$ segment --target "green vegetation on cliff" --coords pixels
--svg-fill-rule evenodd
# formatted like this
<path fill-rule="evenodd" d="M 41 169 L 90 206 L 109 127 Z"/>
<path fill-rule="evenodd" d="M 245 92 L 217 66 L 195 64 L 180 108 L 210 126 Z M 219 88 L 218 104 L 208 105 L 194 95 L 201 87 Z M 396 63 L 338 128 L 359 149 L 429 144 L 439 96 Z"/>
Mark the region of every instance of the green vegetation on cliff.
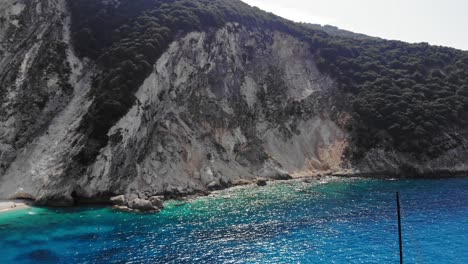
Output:
<path fill-rule="evenodd" d="M 445 141 L 438 139 L 443 131 L 447 133 L 454 128 L 465 127 L 468 123 L 468 97 L 466 92 L 468 81 L 468 53 L 444 47 L 434 47 L 425 43 L 411 44 L 395 41 L 373 40 L 357 40 L 349 38 L 329 38 L 329 46 L 319 51 L 320 57 L 319 62 L 323 70 L 330 73 L 337 81 L 343 91 L 352 95 L 353 101 L 352 107 L 354 119 L 352 123 L 357 147 L 362 149 L 361 153 L 372 147 L 391 148 L 404 152 L 412 153 L 420 157 L 427 155 L 434 157 L 443 151 L 453 148 L 457 145 L 457 134 L 449 134 Z"/>
<path fill-rule="evenodd" d="M 321 72 L 332 76 L 350 103 L 342 110 L 351 110 L 353 118 L 348 127 L 352 131 L 353 141 L 351 152 L 358 159 L 366 150 L 376 147 L 411 153 L 419 157 L 434 156 L 457 145 L 457 134 L 448 132 L 455 128 L 465 127 L 468 122 L 468 54 L 455 49 L 431 46 L 425 43 L 413 44 L 369 38 L 353 38 L 329 35 L 323 31 L 313 29 L 303 24 L 297 24 L 249 6 L 238 0 L 125 0 L 116 1 L 68 0 L 72 13 L 72 28 L 75 47 L 80 57 L 89 57 L 97 62 L 102 72 L 93 82 L 93 95 L 95 99 L 91 110 L 82 125 L 83 130 L 91 138 L 79 159 L 84 163 L 92 161 L 99 150 L 107 141 L 108 130 L 125 114 L 134 103 L 134 93 L 152 71 L 152 66 L 174 39 L 194 30 L 207 30 L 221 27 L 228 22 L 237 22 L 247 27 L 258 27 L 286 32 L 310 44 Z M 442 134 L 446 135 L 444 140 L 439 139 Z"/>

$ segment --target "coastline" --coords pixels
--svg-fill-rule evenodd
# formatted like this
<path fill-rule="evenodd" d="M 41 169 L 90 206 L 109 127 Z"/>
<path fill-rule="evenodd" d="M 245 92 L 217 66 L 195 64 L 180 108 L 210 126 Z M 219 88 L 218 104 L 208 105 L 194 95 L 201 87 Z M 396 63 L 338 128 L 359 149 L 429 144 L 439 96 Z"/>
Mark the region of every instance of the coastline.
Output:
<path fill-rule="evenodd" d="M 468 178 L 468 171 L 441 171 L 416 175 L 403 175 L 390 172 L 368 173 L 362 173 L 349 170 L 342 170 L 340 171 L 327 171 L 318 173 L 304 174 L 297 174 L 288 179 L 278 179 L 266 178 L 246 179 L 240 180 L 228 186 L 224 186 L 219 188 L 187 194 L 166 194 L 165 202 L 169 201 L 180 200 L 186 201 L 216 194 L 222 191 L 238 187 L 247 186 L 261 187 L 265 185 L 258 185 L 258 181 L 273 182 L 278 182 L 301 181 L 308 183 L 319 182 L 327 182 L 327 179 L 333 178 L 350 179 L 359 179 L 397 180 L 412 179 L 440 179 L 463 178 Z M 34 200 L 16 199 L 14 200 L 0 200 L 0 214 L 13 211 L 30 208 L 34 207 Z M 101 199 L 95 201 L 92 199 L 83 199 L 78 198 L 78 199 L 73 207 L 77 207 L 85 205 L 95 205 L 110 206 L 110 202 L 106 202 Z"/>
<path fill-rule="evenodd" d="M 418 173 L 419 172 L 407 173 L 398 173 L 386 171 L 376 172 L 358 172 L 340 171 L 329 174 L 329 176 L 333 176 L 343 178 L 366 178 L 386 180 L 389 179 L 439 179 L 462 178 L 468 178 L 468 171 L 462 170 L 458 171 L 446 170 L 438 170 L 438 171 Z"/>
<path fill-rule="evenodd" d="M 23 209 L 31 208 L 32 206 L 32 202 L 27 200 L 0 200 L 0 213 L 10 212 L 13 211 Z"/>
<path fill-rule="evenodd" d="M 369 262 L 374 261 L 376 256 L 382 256 L 381 262 L 389 262 L 398 247 L 392 246 L 390 251 L 388 245 L 396 245 L 396 211 L 394 209 L 394 189 L 401 188 L 407 196 L 408 203 L 404 203 L 405 210 L 419 214 L 408 214 L 405 218 L 413 233 L 417 226 L 422 226 L 423 233 L 418 233 L 419 242 L 425 241 L 425 256 L 445 254 L 450 261 L 452 252 L 446 252 L 442 246 L 443 243 L 450 243 L 457 252 L 464 252 L 463 218 L 459 218 L 460 209 L 464 209 L 463 199 L 467 194 L 463 192 L 466 181 L 449 181 L 447 184 L 434 184 L 429 181 L 387 183 L 382 181 L 352 179 L 343 181 L 334 177 L 323 177 L 323 182 L 331 181 L 330 185 L 315 181 L 310 185 L 301 182 L 283 181 L 269 182 L 270 186 L 266 188 L 256 186 L 234 187 L 232 192 L 213 192 L 212 197 L 201 198 L 194 201 L 168 201 L 166 208 L 157 215 L 115 212 L 108 207 L 92 207 L 89 210 L 25 209 L 0 215 L 2 237 L 7 242 L 1 251 L 3 261 L 14 263 L 22 260 L 38 260 L 31 257 L 56 256 L 55 259 L 45 259 L 46 262 L 66 261 L 86 262 L 86 261 L 106 262 L 132 259 L 137 261 L 150 258 L 162 262 L 175 259 L 171 252 L 184 252 L 177 256 L 182 263 L 196 254 L 201 260 L 213 252 L 207 261 L 218 261 L 215 258 L 231 257 L 231 255 L 219 255 L 217 252 L 231 254 L 234 263 L 239 256 L 239 251 L 232 251 L 233 242 L 237 245 L 235 250 L 245 246 L 247 253 L 253 258 L 261 257 L 269 258 L 271 254 L 283 254 L 277 250 L 280 247 L 290 253 L 283 261 L 288 264 L 295 255 L 299 261 L 307 262 L 322 253 L 322 259 L 329 259 L 329 256 L 336 256 L 336 246 L 351 248 L 351 250 L 342 252 L 343 262 L 349 260 L 349 254 L 354 254 L 351 250 L 363 250 L 355 254 L 367 254 L 369 250 L 378 250 L 375 254 L 369 254 Z M 328 248 L 327 251 L 312 252 L 311 255 L 304 255 L 307 250 L 316 250 L 317 245 Z M 376 234 L 386 240 L 379 244 L 368 243 L 376 239 Z M 250 250 L 263 253 L 270 249 L 269 255 L 250 254 Z M 306 247 L 299 246 L 305 241 L 309 243 Z M 287 249 L 277 243 L 287 244 Z M 132 246 L 136 240 L 140 245 Z M 153 247 L 145 247 L 144 245 L 157 245 Z M 457 234 L 457 236 L 447 236 L 447 234 Z M 448 206 L 441 207 L 440 202 Z M 111 244 L 108 238 L 114 239 Z"/>

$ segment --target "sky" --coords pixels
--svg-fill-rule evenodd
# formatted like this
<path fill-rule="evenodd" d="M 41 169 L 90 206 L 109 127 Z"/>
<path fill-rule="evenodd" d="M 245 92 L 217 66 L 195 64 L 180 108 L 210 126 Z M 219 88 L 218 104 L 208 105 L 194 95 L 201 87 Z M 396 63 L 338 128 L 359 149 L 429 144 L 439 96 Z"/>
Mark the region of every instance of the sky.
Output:
<path fill-rule="evenodd" d="M 468 51 L 468 0 L 243 0 L 244 2 L 288 19 L 298 22 L 306 22 L 318 24 L 327 24 L 355 32 L 388 39 L 410 42 L 427 42 L 434 45 L 448 46 Z"/>

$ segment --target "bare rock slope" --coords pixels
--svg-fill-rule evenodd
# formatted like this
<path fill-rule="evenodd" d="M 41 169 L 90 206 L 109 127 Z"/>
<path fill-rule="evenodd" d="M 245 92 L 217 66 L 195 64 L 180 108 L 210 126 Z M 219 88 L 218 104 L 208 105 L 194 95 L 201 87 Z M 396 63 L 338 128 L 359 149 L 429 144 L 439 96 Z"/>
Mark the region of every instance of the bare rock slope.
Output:
<path fill-rule="evenodd" d="M 240 179 L 261 177 L 270 178 L 287 178 L 292 175 L 318 170 L 329 170 L 340 166 L 344 133 L 330 118 L 328 96 L 334 89 L 333 81 L 318 72 L 307 45 L 285 34 L 247 30 L 239 25 L 230 24 L 218 31 L 207 33 L 193 33 L 175 42 L 156 64 L 154 70 L 137 93 L 138 103 L 111 130 L 111 143 L 103 149 L 97 161 L 77 183 L 86 197 L 112 189 L 124 193 L 128 188 L 153 193 L 190 193 L 203 190 L 208 186 L 227 186 Z"/>
<path fill-rule="evenodd" d="M 286 34 L 272 31 L 250 30 L 236 24 L 229 24 L 219 30 L 208 32 L 194 32 L 174 42 L 154 66 L 154 70 L 137 92 L 138 103 L 109 131 L 111 141 L 102 150 L 94 164 L 69 174 L 72 159 L 80 148 L 82 136 L 78 131 L 79 122 L 93 99 L 89 94 L 91 76 L 96 73 L 92 65 L 81 61 L 74 56 L 69 35 L 69 17 L 64 1 L 5 1 L 0 8 L 7 20 L 3 22 L 1 39 L 2 113 L 0 128 L 1 159 L 0 194 L 2 198 L 32 198 L 44 203 L 63 205 L 73 203 L 73 197 L 91 198 L 139 192 L 150 195 L 163 194 L 186 194 L 229 186 L 240 179 L 269 178 L 281 179 L 322 170 L 339 169 L 345 142 L 345 133 L 334 121 L 331 96 L 335 90 L 333 80 L 318 71 L 308 45 Z"/>

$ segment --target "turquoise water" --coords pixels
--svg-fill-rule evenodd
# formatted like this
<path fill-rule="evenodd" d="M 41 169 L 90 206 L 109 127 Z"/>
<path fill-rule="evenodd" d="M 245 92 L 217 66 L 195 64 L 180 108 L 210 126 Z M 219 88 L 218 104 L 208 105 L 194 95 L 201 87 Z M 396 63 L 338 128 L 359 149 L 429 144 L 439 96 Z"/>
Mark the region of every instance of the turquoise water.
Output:
<path fill-rule="evenodd" d="M 223 191 L 212 197 L 203 197 L 190 202 L 169 202 L 160 214 L 148 215 L 114 212 L 107 208 L 83 208 L 63 210 L 36 208 L 0 214 L 0 263 L 398 263 L 398 241 L 395 198 L 395 191 L 400 191 L 402 207 L 404 248 L 406 263 L 468 263 L 468 179 L 388 181 L 372 180 L 343 180 L 333 179 L 326 183 L 307 184 L 300 182 L 275 183 L 263 188 L 245 187 Z"/>

